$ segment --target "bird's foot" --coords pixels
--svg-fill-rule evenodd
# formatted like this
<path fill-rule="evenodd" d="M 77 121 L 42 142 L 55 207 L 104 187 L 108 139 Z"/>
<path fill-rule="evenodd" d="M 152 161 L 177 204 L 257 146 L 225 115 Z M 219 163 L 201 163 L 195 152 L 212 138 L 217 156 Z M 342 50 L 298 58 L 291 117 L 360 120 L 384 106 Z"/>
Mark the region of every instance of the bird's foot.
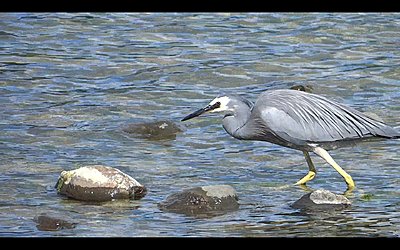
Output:
<path fill-rule="evenodd" d="M 301 179 L 297 182 L 296 181 L 295 185 L 303 185 L 307 182 L 311 180 L 315 177 L 316 173 L 312 171 L 309 171 L 308 174 Z"/>
<path fill-rule="evenodd" d="M 353 192 L 355 188 L 354 184 L 353 186 L 348 185 L 347 189 L 344 193 L 343 195 L 347 197 L 349 197 L 353 195 Z"/>
<path fill-rule="evenodd" d="M 313 190 L 313 189 L 309 187 L 305 184 L 299 184 L 301 185 L 293 184 L 301 188 L 303 191 L 308 192 L 312 192 Z"/>

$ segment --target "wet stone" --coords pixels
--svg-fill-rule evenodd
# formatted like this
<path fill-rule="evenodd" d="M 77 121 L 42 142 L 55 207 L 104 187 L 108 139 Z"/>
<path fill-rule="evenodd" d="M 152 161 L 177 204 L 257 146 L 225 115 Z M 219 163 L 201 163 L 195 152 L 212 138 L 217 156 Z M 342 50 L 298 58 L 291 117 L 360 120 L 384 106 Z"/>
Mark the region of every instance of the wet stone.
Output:
<path fill-rule="evenodd" d="M 40 214 L 42 215 L 35 216 L 33 220 L 38 224 L 36 226 L 39 230 L 44 231 L 56 231 L 64 229 L 72 229 L 76 227 L 77 223 L 71 222 L 64 219 L 61 219 L 57 217 L 45 215 L 46 214 Z"/>
<path fill-rule="evenodd" d="M 321 189 L 322 190 L 316 190 L 303 196 L 298 200 L 292 204 L 292 208 L 300 209 L 318 211 L 322 211 L 331 209 L 338 210 L 343 209 L 349 207 L 351 203 L 345 196 L 341 195 L 335 194 L 329 191 Z"/>
<path fill-rule="evenodd" d="M 176 134 L 183 131 L 180 127 L 174 123 L 170 121 L 158 121 L 154 122 L 142 123 L 133 124 L 129 124 L 123 127 L 122 130 L 132 136 L 145 139 L 152 140 L 172 140 L 176 138 Z"/>
<path fill-rule="evenodd" d="M 180 213 L 193 216 L 212 216 L 224 214 L 228 212 L 237 210 L 239 208 L 238 197 L 234 188 L 228 185 L 215 185 L 211 186 L 206 186 L 193 188 L 184 190 L 181 192 L 168 196 L 166 200 L 158 204 L 160 210 L 171 212 Z"/>
<path fill-rule="evenodd" d="M 301 91 L 305 92 L 312 93 L 313 87 L 310 85 L 296 85 L 289 88 L 292 89 Z"/>
<path fill-rule="evenodd" d="M 74 199 L 85 201 L 109 201 L 115 199 L 139 199 L 145 196 L 147 192 L 146 188 L 132 177 L 115 168 L 99 165 L 94 165 L 92 166 L 87 166 L 69 171 L 62 171 L 56 185 L 58 193 Z"/>

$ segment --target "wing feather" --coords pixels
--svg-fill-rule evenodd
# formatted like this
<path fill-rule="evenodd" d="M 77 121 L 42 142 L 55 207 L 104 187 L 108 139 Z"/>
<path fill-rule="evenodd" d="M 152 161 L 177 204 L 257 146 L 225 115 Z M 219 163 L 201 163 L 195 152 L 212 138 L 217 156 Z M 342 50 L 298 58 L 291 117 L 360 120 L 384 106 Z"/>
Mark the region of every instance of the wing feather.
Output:
<path fill-rule="evenodd" d="M 373 119 L 354 109 L 328 99 L 322 96 L 294 90 L 277 90 L 273 91 L 267 91 L 260 95 L 255 104 L 252 113 L 253 119 L 260 121 L 273 132 L 287 140 L 290 139 L 311 142 L 328 142 L 351 139 L 366 138 L 374 136 L 388 137 L 399 136 L 398 132 L 383 123 Z"/>

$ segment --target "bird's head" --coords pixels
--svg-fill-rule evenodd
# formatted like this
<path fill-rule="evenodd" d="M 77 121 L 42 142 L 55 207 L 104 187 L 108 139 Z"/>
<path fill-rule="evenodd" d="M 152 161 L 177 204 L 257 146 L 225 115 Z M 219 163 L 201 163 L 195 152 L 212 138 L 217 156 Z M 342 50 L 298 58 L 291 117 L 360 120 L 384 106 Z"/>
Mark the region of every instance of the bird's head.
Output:
<path fill-rule="evenodd" d="M 211 113 L 218 112 L 230 113 L 234 113 L 236 109 L 240 107 L 244 104 L 249 108 L 250 108 L 254 105 L 252 103 L 238 96 L 229 95 L 224 95 L 216 98 L 211 101 L 207 106 L 196 111 L 188 115 L 181 120 L 181 121 L 185 121 L 201 115 L 201 114 L 209 112 Z"/>

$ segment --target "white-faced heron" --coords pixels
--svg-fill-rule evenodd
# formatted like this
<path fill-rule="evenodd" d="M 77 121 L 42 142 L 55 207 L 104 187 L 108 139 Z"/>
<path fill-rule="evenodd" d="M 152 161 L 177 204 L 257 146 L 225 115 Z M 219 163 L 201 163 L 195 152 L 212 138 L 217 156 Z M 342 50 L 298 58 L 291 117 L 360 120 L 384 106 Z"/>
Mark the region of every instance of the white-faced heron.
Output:
<path fill-rule="evenodd" d="M 220 96 L 211 101 L 207 106 L 183 118 L 182 122 L 208 112 L 224 112 L 223 126 L 227 133 L 238 139 L 264 141 L 302 151 L 309 167 L 309 172 L 295 184 L 304 184 L 315 177 L 316 171 L 308 152 L 313 152 L 329 163 L 344 179 L 350 191 L 356 186 L 351 176 L 342 169 L 332 158 L 327 151 L 348 145 L 352 145 L 360 141 L 375 139 L 389 139 L 400 138 L 400 132 L 389 126 L 366 115 L 352 108 L 328 99 L 322 96 L 295 90 L 274 90 L 263 92 L 254 104 L 239 96 L 233 95 Z"/>

